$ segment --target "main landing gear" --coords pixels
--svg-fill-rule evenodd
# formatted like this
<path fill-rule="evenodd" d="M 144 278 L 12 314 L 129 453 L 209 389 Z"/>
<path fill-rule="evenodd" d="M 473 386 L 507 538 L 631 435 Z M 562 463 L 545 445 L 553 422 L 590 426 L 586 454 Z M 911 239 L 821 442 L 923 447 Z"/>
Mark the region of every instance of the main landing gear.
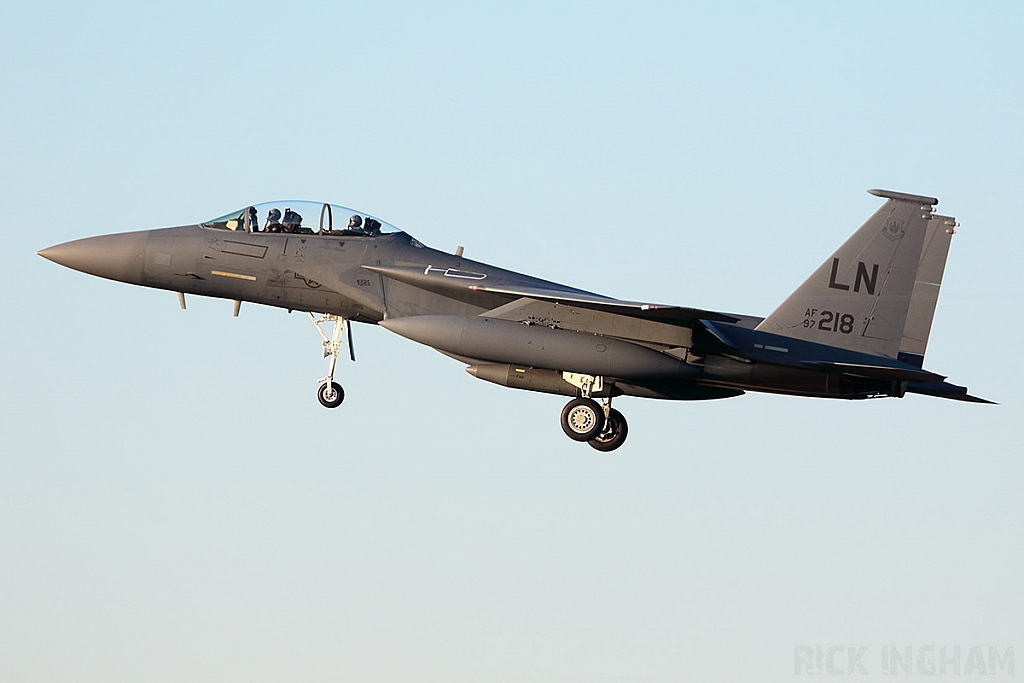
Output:
<path fill-rule="evenodd" d="M 347 344 L 351 360 L 355 361 L 354 349 L 352 343 L 351 322 L 340 316 L 325 314 L 318 318 L 313 313 L 309 313 L 311 319 L 323 338 L 322 345 L 325 358 L 330 358 L 327 376 L 318 380 L 322 383 L 318 390 L 317 395 L 319 401 L 325 408 L 336 408 L 343 402 L 345 395 L 343 388 L 339 383 L 333 381 L 337 361 L 342 344 L 342 333 L 347 329 Z M 333 322 L 333 328 L 330 337 L 325 333 L 322 325 Z"/>
<path fill-rule="evenodd" d="M 597 379 L 599 391 L 600 378 L 591 378 L 583 377 L 581 382 L 574 381 L 580 376 L 566 378 L 569 382 L 579 385 L 581 396 L 567 403 L 561 414 L 561 426 L 566 435 L 575 441 L 586 442 L 597 451 L 610 452 L 621 446 L 628 434 L 628 426 L 625 418 L 619 411 L 612 408 L 610 395 L 600 404 L 590 396 Z"/>

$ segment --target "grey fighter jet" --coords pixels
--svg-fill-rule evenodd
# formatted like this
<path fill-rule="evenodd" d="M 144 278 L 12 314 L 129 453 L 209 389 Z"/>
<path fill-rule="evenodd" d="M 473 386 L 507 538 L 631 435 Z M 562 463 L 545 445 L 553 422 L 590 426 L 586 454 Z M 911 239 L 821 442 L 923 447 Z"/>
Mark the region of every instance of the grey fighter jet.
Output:
<path fill-rule="evenodd" d="M 955 220 L 935 213 L 936 198 L 881 190 L 869 191 L 887 202 L 767 318 L 611 298 L 503 269 L 430 248 L 386 222 L 368 214 L 327 203 L 277 202 L 255 205 L 199 224 L 79 239 L 42 250 L 38 254 L 64 266 L 112 280 L 177 292 L 182 309 L 186 293 L 234 300 L 236 316 L 242 301 L 307 312 L 319 331 L 330 368 L 318 391 L 319 402 L 330 409 L 341 405 L 345 392 L 334 380 L 336 362 L 345 345 L 353 361 L 351 322 L 376 324 L 462 362 L 473 377 L 505 386 L 572 397 L 560 414 L 565 434 L 600 451 L 613 451 L 627 439 L 627 421 L 611 402 L 620 395 L 675 400 L 720 399 L 754 391 L 826 398 L 861 399 L 919 394 L 988 404 L 922 366 Z"/>

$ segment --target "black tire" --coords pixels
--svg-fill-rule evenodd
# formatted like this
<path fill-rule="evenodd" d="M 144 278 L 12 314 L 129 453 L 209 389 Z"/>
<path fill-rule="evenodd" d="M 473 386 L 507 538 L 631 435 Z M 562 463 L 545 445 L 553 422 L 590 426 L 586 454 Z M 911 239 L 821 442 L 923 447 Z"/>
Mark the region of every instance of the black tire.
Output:
<path fill-rule="evenodd" d="M 319 402 L 326 408 L 336 408 L 344 401 L 345 395 L 342 386 L 335 382 L 322 384 L 319 389 L 317 394 Z"/>
<path fill-rule="evenodd" d="M 607 420 L 606 429 L 596 437 L 588 441 L 589 445 L 596 450 L 603 452 L 610 452 L 620 447 L 626 439 L 628 432 L 628 425 L 626 420 L 622 414 L 615 409 L 611 409 Z"/>
<path fill-rule="evenodd" d="M 561 425 L 566 435 L 573 440 L 582 442 L 589 441 L 599 435 L 604 425 L 604 412 L 602 407 L 594 400 L 587 398 L 578 398 L 569 402 L 564 408 L 561 414 Z"/>

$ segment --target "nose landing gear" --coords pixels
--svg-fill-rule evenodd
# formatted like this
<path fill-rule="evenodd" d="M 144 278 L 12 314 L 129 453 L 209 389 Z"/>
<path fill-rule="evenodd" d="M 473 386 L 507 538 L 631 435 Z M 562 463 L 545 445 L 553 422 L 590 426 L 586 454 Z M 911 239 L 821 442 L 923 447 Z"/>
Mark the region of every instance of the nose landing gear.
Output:
<path fill-rule="evenodd" d="M 343 330 L 348 330 L 348 347 L 351 360 L 355 360 L 354 349 L 352 343 L 351 322 L 340 316 L 325 314 L 318 318 L 309 312 L 310 318 L 323 338 L 322 344 L 324 357 L 330 357 L 327 375 L 319 380 L 322 383 L 318 390 L 317 395 L 319 401 L 325 408 L 337 408 L 343 401 L 346 396 L 341 385 L 333 381 L 337 361 L 342 344 L 342 334 Z M 333 328 L 330 338 L 324 331 L 322 324 L 333 323 Z"/>

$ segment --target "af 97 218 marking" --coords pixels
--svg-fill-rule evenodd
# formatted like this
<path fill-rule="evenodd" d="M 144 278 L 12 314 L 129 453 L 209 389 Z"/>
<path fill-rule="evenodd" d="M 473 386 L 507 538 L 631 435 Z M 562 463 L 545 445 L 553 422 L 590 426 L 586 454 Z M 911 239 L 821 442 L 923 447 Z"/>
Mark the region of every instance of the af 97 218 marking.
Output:
<path fill-rule="evenodd" d="M 820 330 L 830 332 L 838 332 L 844 334 L 852 334 L 855 319 L 853 315 L 848 313 L 843 313 L 825 310 L 820 311 L 821 318 L 815 322 L 812 316 L 819 312 L 809 308 L 807 318 L 803 321 L 802 326 L 806 328 L 810 328 L 815 327 Z"/>

